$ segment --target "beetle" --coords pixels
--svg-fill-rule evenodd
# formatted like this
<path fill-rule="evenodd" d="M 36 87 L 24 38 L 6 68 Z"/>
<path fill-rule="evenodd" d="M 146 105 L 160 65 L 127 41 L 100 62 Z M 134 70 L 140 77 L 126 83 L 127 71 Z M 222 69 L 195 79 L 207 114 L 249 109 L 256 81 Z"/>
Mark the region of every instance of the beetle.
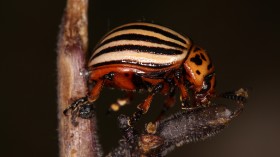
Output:
<path fill-rule="evenodd" d="M 87 70 L 88 72 L 88 92 L 87 96 L 77 100 L 68 107 L 64 112 L 65 115 L 69 109 L 76 110 L 81 118 L 90 118 L 92 115 L 93 104 L 98 98 L 103 87 L 110 87 L 123 90 L 128 93 L 140 91 L 148 91 L 148 96 L 142 103 L 138 105 L 138 111 L 134 113 L 131 119 L 130 124 L 138 120 L 142 115 L 148 111 L 152 100 L 155 94 L 160 93 L 168 96 L 164 104 L 165 108 L 169 108 L 173 106 L 175 99 L 175 91 L 178 89 L 181 95 L 182 108 L 187 109 L 191 109 L 208 106 L 211 98 L 215 96 L 215 71 L 211 60 L 207 52 L 202 48 L 194 44 L 191 39 L 180 34 L 168 28 L 150 23 L 138 22 L 136 23 L 131 23 L 120 26 L 107 33 L 100 41 L 95 48 L 88 62 Z M 117 110 L 119 106 L 129 103 L 129 98 L 120 99 L 115 105 L 111 105 L 113 110 Z"/>

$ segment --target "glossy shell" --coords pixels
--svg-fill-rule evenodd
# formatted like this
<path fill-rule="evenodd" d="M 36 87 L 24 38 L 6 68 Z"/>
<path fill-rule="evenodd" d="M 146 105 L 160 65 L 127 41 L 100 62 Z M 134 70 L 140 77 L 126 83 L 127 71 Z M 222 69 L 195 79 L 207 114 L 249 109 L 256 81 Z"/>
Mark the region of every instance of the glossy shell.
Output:
<path fill-rule="evenodd" d="M 99 43 L 93 52 L 88 65 L 91 68 L 96 68 L 100 66 L 114 64 L 131 64 L 142 67 L 159 69 L 162 68 L 170 68 L 168 67 L 178 68 L 182 63 L 186 57 L 188 53 L 191 46 L 191 42 L 189 38 L 184 37 L 178 33 L 169 29 L 165 27 L 153 24 L 147 23 L 131 23 L 116 28 L 107 34 Z"/>

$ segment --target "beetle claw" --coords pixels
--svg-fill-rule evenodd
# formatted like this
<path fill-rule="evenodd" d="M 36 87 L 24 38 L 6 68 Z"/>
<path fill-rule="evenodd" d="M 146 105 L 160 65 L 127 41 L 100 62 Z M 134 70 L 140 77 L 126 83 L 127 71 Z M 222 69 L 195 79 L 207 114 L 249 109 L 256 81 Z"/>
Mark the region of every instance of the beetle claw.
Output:
<path fill-rule="evenodd" d="M 66 108 L 63 112 L 64 115 L 67 116 L 68 116 L 67 114 L 70 109 L 72 111 L 72 115 L 76 115 L 74 117 L 78 116 L 79 117 L 83 118 L 84 119 L 88 119 L 92 117 L 93 117 L 93 107 L 92 103 L 88 102 L 87 97 L 83 97 L 79 99 L 74 102 Z"/>
<path fill-rule="evenodd" d="M 83 118 L 84 119 L 88 119 L 93 117 L 94 115 L 93 109 L 93 105 L 89 103 L 85 104 L 84 104 L 80 106 L 79 111 L 79 117 Z"/>
<path fill-rule="evenodd" d="M 70 109 L 69 107 L 67 108 L 63 111 L 63 114 L 66 116 L 68 116 L 67 113 Z"/>

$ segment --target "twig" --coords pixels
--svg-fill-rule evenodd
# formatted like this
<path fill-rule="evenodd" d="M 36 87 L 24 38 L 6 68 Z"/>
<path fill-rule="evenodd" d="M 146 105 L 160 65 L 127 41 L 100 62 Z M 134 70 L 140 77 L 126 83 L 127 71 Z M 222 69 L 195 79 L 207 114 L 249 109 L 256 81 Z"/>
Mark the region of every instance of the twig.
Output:
<path fill-rule="evenodd" d="M 72 124 L 71 116 L 64 116 L 63 111 L 74 99 L 85 96 L 87 91 L 86 82 L 82 75 L 80 75 L 80 71 L 84 68 L 85 62 L 85 57 L 87 49 L 88 35 L 88 29 L 87 31 L 88 23 L 87 18 L 88 0 L 68 0 L 60 30 L 57 53 L 58 53 L 57 63 L 58 71 L 58 105 L 59 135 L 60 157 L 92 157 L 101 156 L 100 148 L 96 134 L 96 119 L 86 120 L 79 118 L 75 119 L 79 125 L 76 126 Z"/>
<path fill-rule="evenodd" d="M 138 134 L 136 130 L 132 128 L 127 126 L 128 117 L 124 116 L 119 117 L 120 128 L 124 131 L 124 136 L 119 142 L 119 146 L 107 155 L 107 157 L 144 157 L 149 156 L 158 157 L 165 156 L 177 147 L 193 142 L 204 140 L 215 135 L 224 129 L 232 120 L 238 116 L 243 109 L 245 101 L 241 101 L 237 100 L 235 109 L 231 110 L 224 105 L 214 105 L 214 104 L 210 107 L 197 109 L 190 112 L 185 112 L 177 113 L 167 118 L 156 125 L 155 130 L 152 126 L 153 133 L 151 133 L 150 129 L 147 124 L 146 133 Z M 242 98 L 242 100 L 247 100 L 248 96 L 248 92 L 242 89 L 232 93 L 239 98 L 237 99 Z"/>

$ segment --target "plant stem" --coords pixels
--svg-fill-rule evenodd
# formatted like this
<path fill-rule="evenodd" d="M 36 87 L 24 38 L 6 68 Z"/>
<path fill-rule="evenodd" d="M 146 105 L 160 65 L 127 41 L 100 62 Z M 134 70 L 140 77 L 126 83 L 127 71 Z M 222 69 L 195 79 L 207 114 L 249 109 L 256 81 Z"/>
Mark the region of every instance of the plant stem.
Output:
<path fill-rule="evenodd" d="M 77 126 L 73 125 L 72 122 L 71 116 L 64 116 L 62 111 L 76 99 L 85 96 L 87 91 L 86 81 L 82 75 L 80 75 L 81 70 L 84 69 L 85 63 L 85 59 L 88 43 L 88 23 L 87 18 L 88 0 L 68 0 L 67 4 L 60 28 L 57 53 L 58 53 L 57 63 L 58 73 L 58 113 L 59 127 L 58 129 L 59 135 L 60 157 L 92 157 L 101 156 L 100 148 L 96 134 L 97 125 L 95 117 L 89 120 L 87 119 L 76 118 Z"/>

